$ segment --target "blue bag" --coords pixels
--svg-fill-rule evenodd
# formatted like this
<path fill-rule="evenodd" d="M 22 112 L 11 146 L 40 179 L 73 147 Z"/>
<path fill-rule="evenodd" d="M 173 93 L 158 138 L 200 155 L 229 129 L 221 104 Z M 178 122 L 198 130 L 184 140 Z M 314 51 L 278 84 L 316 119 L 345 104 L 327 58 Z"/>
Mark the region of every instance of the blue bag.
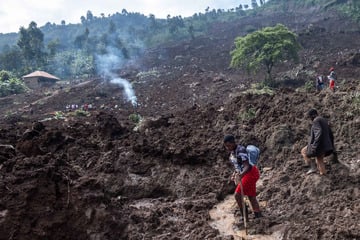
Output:
<path fill-rule="evenodd" d="M 257 147 L 253 145 L 248 145 L 246 148 L 247 153 L 249 161 L 249 162 L 252 166 L 256 165 L 259 159 L 260 155 L 260 149 Z"/>

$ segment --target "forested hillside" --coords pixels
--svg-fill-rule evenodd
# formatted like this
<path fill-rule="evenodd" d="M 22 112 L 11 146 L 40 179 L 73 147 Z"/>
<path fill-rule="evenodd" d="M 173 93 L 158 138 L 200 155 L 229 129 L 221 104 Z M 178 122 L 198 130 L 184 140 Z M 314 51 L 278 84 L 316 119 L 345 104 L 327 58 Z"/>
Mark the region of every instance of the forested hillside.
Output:
<path fill-rule="evenodd" d="M 167 19 L 160 19 L 153 15 L 145 16 L 140 13 L 129 12 L 125 9 L 108 16 L 94 16 L 90 10 L 83 16 L 79 16 L 81 24 L 67 24 L 63 20 L 60 25 L 48 23 L 44 26 L 37 26 L 36 22 L 31 22 L 28 27 L 21 27 L 18 33 L 0 34 L 0 70 L 8 70 L 18 77 L 35 70 L 42 70 L 50 72 L 63 79 L 76 79 L 89 77 L 99 74 L 97 59 L 105 55 L 113 54 L 122 59 L 118 67 L 130 60 L 141 56 L 144 50 L 159 45 L 169 42 L 188 41 L 198 36 L 205 36 L 214 23 L 237 21 L 247 16 L 253 16 L 273 13 L 284 14 L 290 11 L 305 9 L 310 12 L 314 9 L 326 11 L 330 8 L 339 10 L 357 20 L 359 19 L 359 1 L 329 1 L 323 0 L 301 1 L 286 1 L 282 0 L 260 1 L 254 0 L 248 5 L 241 5 L 233 9 L 204 9 L 204 13 L 194 13 L 193 17 L 172 16 L 168 15 Z M 256 26 L 249 24 L 244 32 L 251 32 L 257 30 Z"/>

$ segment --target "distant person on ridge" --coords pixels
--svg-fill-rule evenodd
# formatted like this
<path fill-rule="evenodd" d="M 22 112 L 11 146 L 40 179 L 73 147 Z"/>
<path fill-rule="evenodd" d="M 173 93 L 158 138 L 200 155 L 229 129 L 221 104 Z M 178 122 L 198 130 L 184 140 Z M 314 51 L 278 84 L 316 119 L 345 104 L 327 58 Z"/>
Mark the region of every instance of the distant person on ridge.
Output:
<path fill-rule="evenodd" d="M 241 194 L 241 184 L 243 187 L 243 194 L 249 198 L 252 208 L 254 212 L 255 218 L 259 218 L 263 216 L 260 210 L 259 204 L 256 197 L 256 183 L 260 176 L 259 171 L 255 165 L 253 167 L 249 162 L 247 152 L 245 147 L 241 145 L 235 144 L 235 137 L 232 135 L 226 135 L 224 138 L 224 145 L 226 149 L 231 153 L 229 158 L 232 164 L 234 165 L 235 171 L 232 176 L 231 180 L 236 181 L 237 186 L 235 192 L 235 198 L 238 205 L 241 211 L 242 216 L 243 214 L 243 198 Z M 246 216 L 243 216 L 243 218 L 248 219 L 246 208 Z"/>
<path fill-rule="evenodd" d="M 316 89 L 319 93 L 324 87 L 324 76 L 320 75 L 316 78 Z"/>
<path fill-rule="evenodd" d="M 310 166 L 310 170 L 306 173 L 308 174 L 315 173 L 318 169 L 321 175 L 325 175 L 326 171 L 324 161 L 324 157 L 328 156 L 334 152 L 334 138 L 331 129 L 328 124 L 327 120 L 322 117 L 320 117 L 315 109 L 310 109 L 306 114 L 308 118 L 312 121 L 311 134 L 307 147 L 302 148 L 301 153 L 304 159 L 306 164 Z M 316 166 L 314 159 L 310 159 L 315 157 L 316 161 Z"/>
<path fill-rule="evenodd" d="M 329 70 L 330 72 L 328 76 L 329 82 L 329 86 L 330 90 L 334 92 L 335 90 L 335 82 L 337 79 L 336 73 L 335 72 L 334 67 L 331 67 Z"/>

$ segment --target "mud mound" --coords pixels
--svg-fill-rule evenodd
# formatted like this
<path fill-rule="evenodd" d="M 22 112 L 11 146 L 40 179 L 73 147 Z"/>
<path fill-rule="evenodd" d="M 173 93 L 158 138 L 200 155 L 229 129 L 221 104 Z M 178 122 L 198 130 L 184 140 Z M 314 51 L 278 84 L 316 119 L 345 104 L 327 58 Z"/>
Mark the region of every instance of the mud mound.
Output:
<path fill-rule="evenodd" d="M 121 88 L 104 84 L 100 78 L 67 88 L 54 91 L 47 97 L 39 91 L 1 99 L 0 148 L 0 239 L 227 239 L 233 239 L 211 227 L 209 210 L 233 192 L 235 187 L 229 180 L 232 170 L 222 143 L 224 134 L 233 133 L 240 143 L 258 145 L 262 153 L 259 163 L 262 182 L 258 189 L 260 201 L 265 202 L 263 219 L 250 222 L 252 234 L 271 234 L 276 229 L 283 229 L 281 239 L 360 239 L 359 152 L 360 127 L 359 86 L 357 60 L 358 42 L 352 40 L 359 34 L 355 31 L 339 33 L 337 22 L 323 16 L 303 16 L 293 23 L 293 16 L 280 14 L 269 22 L 269 16 L 259 15 L 229 24 L 216 23 L 209 29 L 209 37 L 199 38 L 189 43 L 167 46 L 147 52 L 141 69 L 133 66 L 123 69 L 122 75 L 133 83 L 139 104 L 135 107 L 125 99 Z M 325 90 L 319 93 L 291 88 L 279 88 L 272 93 L 242 93 L 250 87 L 250 83 L 262 80 L 262 72 L 250 77 L 239 70 L 228 69 L 228 56 L 235 36 L 244 34 L 249 26 L 259 27 L 272 22 L 287 23 L 298 31 L 304 48 L 301 53 L 302 65 L 284 63 L 276 68 L 277 81 L 289 79 L 298 85 L 311 78 L 315 72 L 326 72 L 329 65 L 336 65 L 339 79 L 335 93 Z M 312 106 L 328 119 L 334 132 L 340 163 L 333 163 L 330 158 L 326 159 L 328 175 L 321 177 L 315 174 L 308 176 L 299 152 L 306 143 L 310 124 L 305 120 L 304 113 Z M 86 104 L 94 106 L 89 111 L 66 109 L 67 104 Z M 318 31 L 310 25 L 316 23 L 324 30 Z M 354 25 L 347 23 L 348 30 Z M 325 42 L 329 48 L 323 48 Z"/>
<path fill-rule="evenodd" d="M 135 132 L 131 121 L 105 112 L 94 113 L 84 121 L 81 117 L 66 121 L 58 120 L 35 125 L 18 137 L 18 147 L 29 141 L 42 150 L 40 155 L 33 151 L 15 151 L 10 147 L 4 147 L 4 153 L 11 157 L 2 163 L 1 210 L 2 214 L 1 237 L 19 239 L 41 239 L 45 237 L 56 239 L 137 239 L 141 238 L 172 239 L 184 238 L 199 239 L 203 238 L 220 239 L 219 233 L 208 225 L 209 211 L 216 203 L 234 190 L 228 179 L 231 172 L 221 141 L 223 134 L 231 132 L 238 136 L 239 142 L 256 143 L 262 150 L 261 168 L 273 169 L 262 173 L 264 184 L 259 190 L 259 199 L 268 201 L 264 212 L 266 217 L 254 225 L 253 234 L 270 234 L 269 229 L 276 225 L 285 227 L 284 239 L 316 237 L 323 240 L 333 236 L 337 239 L 358 237 L 359 185 L 359 172 L 351 171 L 347 166 L 357 164 L 358 135 L 348 140 L 346 135 L 359 133 L 358 115 L 349 116 L 342 113 L 358 111 L 347 105 L 342 93 L 326 93 L 315 95 L 285 89 L 273 95 L 242 95 L 223 105 L 210 105 L 204 108 L 193 107 L 187 110 L 150 120 Z M 321 104 L 315 105 L 330 118 L 336 137 L 336 145 L 347 150 L 344 154 L 339 150 L 339 156 L 346 165 L 327 163 L 328 176 L 304 175 L 305 170 L 299 154 L 300 148 L 305 144 L 308 127 L 303 115 L 310 105 L 323 100 L 327 100 Z M 250 108 L 254 109 L 255 115 L 251 118 L 240 118 Z M 354 122 L 347 128 L 342 127 L 348 122 Z M 307 104 L 298 104 L 308 98 Z M 314 227 L 308 228 L 309 222 Z"/>

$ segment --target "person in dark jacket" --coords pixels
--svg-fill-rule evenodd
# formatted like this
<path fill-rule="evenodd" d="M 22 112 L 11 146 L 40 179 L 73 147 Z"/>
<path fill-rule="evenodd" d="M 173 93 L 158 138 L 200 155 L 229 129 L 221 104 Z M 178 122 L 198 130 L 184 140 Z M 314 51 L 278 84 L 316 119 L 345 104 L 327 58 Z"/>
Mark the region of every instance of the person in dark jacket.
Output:
<path fill-rule="evenodd" d="M 318 116 L 318 112 L 314 109 L 310 109 L 307 114 L 307 117 L 311 119 L 312 121 L 311 133 L 308 145 L 301 150 L 301 153 L 307 165 L 310 165 L 310 169 L 307 174 L 315 173 L 318 169 L 321 175 L 325 175 L 326 171 L 324 161 L 324 157 L 328 156 L 334 152 L 334 139 L 332 131 L 328 124 L 327 120 L 320 116 Z M 315 162 L 312 158 L 316 158 L 316 166 Z"/>

